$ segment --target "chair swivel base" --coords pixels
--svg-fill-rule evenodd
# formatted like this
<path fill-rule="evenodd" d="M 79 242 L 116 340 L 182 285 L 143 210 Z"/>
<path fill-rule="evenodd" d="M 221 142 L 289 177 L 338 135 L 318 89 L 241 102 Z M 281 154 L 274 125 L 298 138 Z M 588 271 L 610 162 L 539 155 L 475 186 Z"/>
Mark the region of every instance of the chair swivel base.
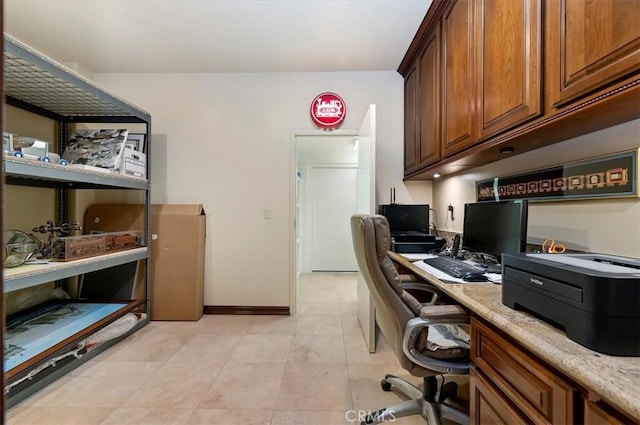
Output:
<path fill-rule="evenodd" d="M 442 403 L 448 396 L 455 396 L 455 385 L 444 386 L 441 390 L 441 395 L 436 402 L 436 394 L 437 384 L 434 376 L 424 378 L 424 391 L 406 381 L 393 375 L 386 375 L 381 384 L 383 391 L 389 391 L 393 388 L 402 396 L 410 400 L 382 409 L 367 416 L 361 425 L 372 425 L 394 420 L 401 417 L 419 415 L 425 419 L 429 425 L 441 425 L 441 418 L 445 418 L 459 424 L 469 424 L 469 415 L 451 406 Z"/>

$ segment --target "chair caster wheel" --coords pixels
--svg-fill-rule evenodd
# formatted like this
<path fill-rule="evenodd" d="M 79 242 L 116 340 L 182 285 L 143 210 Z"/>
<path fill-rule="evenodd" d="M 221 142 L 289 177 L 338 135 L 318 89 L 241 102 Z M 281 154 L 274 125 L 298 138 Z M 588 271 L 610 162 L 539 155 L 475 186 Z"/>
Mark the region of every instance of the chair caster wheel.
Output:
<path fill-rule="evenodd" d="M 391 391 L 392 384 L 385 379 L 381 380 L 381 387 L 383 391 L 387 392 Z"/>

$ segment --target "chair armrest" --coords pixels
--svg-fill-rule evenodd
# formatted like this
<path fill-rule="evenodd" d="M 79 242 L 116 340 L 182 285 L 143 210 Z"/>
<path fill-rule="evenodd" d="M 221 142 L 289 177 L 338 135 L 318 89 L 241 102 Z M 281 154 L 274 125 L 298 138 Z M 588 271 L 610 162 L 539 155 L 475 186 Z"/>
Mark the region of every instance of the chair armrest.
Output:
<path fill-rule="evenodd" d="M 413 362 L 418 365 L 441 373 L 464 374 L 468 373 L 471 363 L 470 359 L 458 360 L 443 360 L 426 356 L 416 349 L 416 343 L 421 329 L 437 324 L 469 324 L 469 315 L 462 307 L 455 305 L 436 305 L 432 306 L 428 305 L 421 308 L 421 317 L 417 317 L 409 320 L 405 327 L 402 345 L 404 354 Z"/>
<path fill-rule="evenodd" d="M 401 274 L 399 275 L 401 282 L 418 282 L 419 280 L 420 279 L 416 276 L 412 274 Z"/>
<path fill-rule="evenodd" d="M 432 294 L 431 300 L 424 304 L 428 305 L 435 305 L 440 298 L 441 292 L 436 288 L 432 286 L 428 283 L 423 281 L 410 281 L 402 282 L 403 290 L 413 290 L 425 292 Z"/>
<path fill-rule="evenodd" d="M 458 305 L 426 305 L 421 308 L 420 314 L 420 318 L 427 322 L 429 325 L 440 324 L 469 324 L 469 316 L 468 312 Z"/>

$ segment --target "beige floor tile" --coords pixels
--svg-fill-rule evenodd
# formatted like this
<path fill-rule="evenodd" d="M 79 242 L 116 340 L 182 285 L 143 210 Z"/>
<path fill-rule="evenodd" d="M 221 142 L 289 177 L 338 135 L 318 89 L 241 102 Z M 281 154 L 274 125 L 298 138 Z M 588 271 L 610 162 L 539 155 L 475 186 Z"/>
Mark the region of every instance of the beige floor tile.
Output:
<path fill-rule="evenodd" d="M 99 425 L 113 412 L 114 408 L 86 407 L 78 407 L 74 408 L 66 407 L 25 407 L 27 406 L 8 411 L 7 417 L 7 425 Z"/>
<path fill-rule="evenodd" d="M 252 335 L 294 335 L 297 322 L 297 316 L 262 316 L 260 320 L 255 323 L 248 329 L 247 334 Z"/>
<path fill-rule="evenodd" d="M 229 362 L 222 370 L 200 402 L 197 408 L 204 409 L 273 409 L 275 405 L 277 396 L 280 388 L 285 368 L 285 364 L 272 363 L 264 364 L 233 363 Z"/>
<path fill-rule="evenodd" d="M 340 310 L 339 305 L 337 301 L 318 301 L 307 299 L 302 305 L 300 311 L 297 313 L 300 315 L 330 316 L 340 316 Z"/>
<path fill-rule="evenodd" d="M 243 336 L 239 335 L 198 334 L 193 336 L 191 340 L 176 352 L 169 360 L 169 362 L 226 362 L 242 340 Z"/>
<path fill-rule="evenodd" d="M 137 375 L 142 378 L 151 376 L 159 370 L 164 364 L 164 362 L 146 362 L 124 361 L 109 361 L 101 360 L 101 355 L 97 356 L 79 367 L 71 371 L 67 376 L 102 377 L 112 376 L 115 373 L 124 375 L 128 377 Z"/>
<path fill-rule="evenodd" d="M 275 410 L 273 416 L 271 425 L 350 425 L 359 424 L 359 421 L 349 420 L 347 418 L 355 417 L 355 412 L 343 411 L 307 411 Z"/>
<path fill-rule="evenodd" d="M 271 425 L 272 410 L 235 410 L 213 409 L 195 409 L 185 425 Z"/>
<path fill-rule="evenodd" d="M 193 409 L 150 408 L 149 408 L 118 408 L 100 425 L 184 425 L 192 413 Z"/>
<path fill-rule="evenodd" d="M 314 364 L 308 363 L 302 364 L 288 363 L 277 400 L 276 409 L 283 410 L 334 410 L 345 411 L 352 408 L 352 402 L 346 364 Z"/>
<path fill-rule="evenodd" d="M 346 316 L 341 316 L 341 320 L 342 330 L 344 336 L 348 336 L 363 337 L 363 332 L 361 328 L 360 324 L 356 315 L 344 315 Z"/>
<path fill-rule="evenodd" d="M 342 335 L 342 326 L 339 316 L 300 316 L 297 323 L 296 332 L 297 335 L 330 335 L 337 336 Z"/>
<path fill-rule="evenodd" d="M 341 336 L 301 335 L 297 335 L 293 341 L 291 350 L 289 355 L 288 362 L 293 363 L 346 363 L 346 357 L 343 339 Z"/>
<path fill-rule="evenodd" d="M 159 408 L 195 408 L 211 385 L 223 367 L 224 363 L 192 363 L 170 362 L 165 365 L 139 389 L 130 395 L 123 406 L 130 407 Z"/>
<path fill-rule="evenodd" d="M 392 374 L 407 380 L 414 385 L 419 386 L 421 382 L 420 378 L 409 377 L 407 372 L 402 369 L 398 363 L 388 364 L 389 365 L 367 364 L 349 364 L 348 367 L 354 409 L 375 411 L 385 407 L 399 403 L 403 401 L 398 395 L 392 392 L 386 392 L 382 390 L 380 383 L 386 374 Z"/>
<path fill-rule="evenodd" d="M 375 353 L 369 353 L 362 336 L 344 336 L 344 339 L 348 363 L 383 364 L 390 364 L 399 363 L 395 355 L 395 354 L 384 340 L 378 340 Z"/>
<path fill-rule="evenodd" d="M 353 300 L 354 301 L 339 301 L 338 304 L 339 309 L 341 317 L 342 316 L 350 316 L 357 315 L 358 311 L 358 306 L 357 301 Z"/>
<path fill-rule="evenodd" d="M 245 335 L 230 357 L 230 361 L 241 363 L 286 363 L 290 350 L 293 339 L 293 335 Z"/>
<path fill-rule="evenodd" d="M 185 335 L 165 332 L 160 329 L 154 330 L 143 337 L 129 342 L 125 340 L 121 343 L 117 344 L 98 356 L 105 361 L 113 361 L 120 362 L 124 361 L 145 362 L 163 362 L 167 360 L 177 353 L 180 349 L 192 339 L 193 335 Z"/>
<path fill-rule="evenodd" d="M 69 382 L 75 378 L 70 375 L 66 375 L 56 380 L 50 384 L 44 389 L 33 394 L 26 399 L 22 401 L 17 405 L 10 410 L 11 410 L 26 406 L 36 406 L 44 399 L 51 396 L 49 395 L 56 391 L 64 386 Z"/>
<path fill-rule="evenodd" d="M 309 288 L 304 295 L 304 302 L 325 302 L 338 303 L 338 297 L 336 291 L 332 289 L 332 290 Z"/>
<path fill-rule="evenodd" d="M 198 333 L 225 334 L 244 335 L 250 327 L 259 322 L 263 316 L 253 315 L 204 315 L 200 320 L 192 324 L 193 329 Z"/>
<path fill-rule="evenodd" d="M 146 379 L 139 376 L 127 377 L 114 368 L 113 374 L 109 376 L 91 377 L 78 376 L 72 378 L 62 386 L 51 392 L 47 392 L 45 396 L 34 404 L 39 407 L 118 407 L 123 406 L 128 397 L 137 390 L 145 383 Z"/>
<path fill-rule="evenodd" d="M 59 423 L 160 425 L 164 424 L 251 425 L 338 425 L 358 423 L 356 415 L 402 401 L 396 394 L 383 392 L 379 384 L 385 373 L 395 373 L 407 377 L 384 337 L 380 334 L 376 353 L 368 354 L 356 314 L 356 274 L 314 273 L 302 276 L 299 284 L 300 314 L 295 316 L 246 316 L 208 315 L 196 322 L 153 322 L 7 412 L 9 425 Z M 425 424 L 420 417 L 396 419 L 394 425 Z M 328 314 L 329 305 L 336 307 L 340 315 Z M 414 383 L 420 384 L 422 379 L 411 377 Z M 321 314 L 307 315 L 315 311 Z"/>

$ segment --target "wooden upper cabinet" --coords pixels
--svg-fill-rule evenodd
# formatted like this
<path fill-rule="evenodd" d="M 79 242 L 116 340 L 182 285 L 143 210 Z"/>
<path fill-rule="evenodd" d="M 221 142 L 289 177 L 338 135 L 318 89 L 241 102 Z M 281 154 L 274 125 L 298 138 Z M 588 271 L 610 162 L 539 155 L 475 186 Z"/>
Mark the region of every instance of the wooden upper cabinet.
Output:
<path fill-rule="evenodd" d="M 476 7 L 477 37 L 477 64 L 478 138 L 483 139 L 539 116 L 542 114 L 542 48 L 541 44 L 542 32 L 542 0 L 478 0 Z"/>
<path fill-rule="evenodd" d="M 442 135 L 444 155 L 447 156 L 460 151 L 476 142 L 475 125 L 475 74 L 475 58 L 474 1 L 458 0 L 446 10 L 442 19 L 442 56 L 443 60 L 442 97 Z"/>
<path fill-rule="evenodd" d="M 441 143 L 440 112 L 441 91 L 440 82 L 441 67 L 440 54 L 440 23 L 428 37 L 423 51 L 419 57 L 419 73 L 420 77 L 419 92 L 420 103 L 419 118 L 418 167 L 420 168 L 435 163 L 441 159 Z"/>
<path fill-rule="evenodd" d="M 405 176 L 416 170 L 418 166 L 417 158 L 418 154 L 417 149 L 418 125 L 417 115 L 419 110 L 418 105 L 418 80 L 419 76 L 417 71 L 417 67 L 415 64 L 405 77 L 404 110 L 404 164 Z"/>
<path fill-rule="evenodd" d="M 551 67 L 548 79 L 552 107 L 561 106 L 599 89 L 640 70 L 640 0 L 599 0 L 595 1 L 575 0 L 554 0 L 546 3 L 547 7 L 549 31 L 549 58 Z"/>

